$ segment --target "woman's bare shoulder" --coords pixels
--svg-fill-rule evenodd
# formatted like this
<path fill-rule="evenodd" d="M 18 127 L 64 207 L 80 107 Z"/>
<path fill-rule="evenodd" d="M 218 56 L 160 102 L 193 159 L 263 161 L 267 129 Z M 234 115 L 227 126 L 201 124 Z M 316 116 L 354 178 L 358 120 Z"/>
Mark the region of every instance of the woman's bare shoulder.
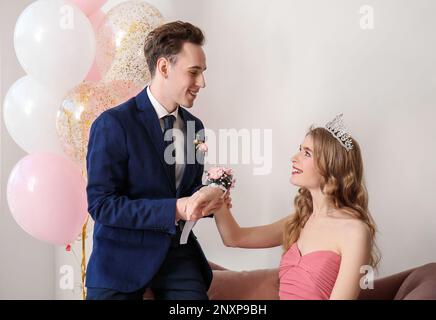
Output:
<path fill-rule="evenodd" d="M 335 223 L 335 230 L 340 237 L 346 241 L 353 239 L 359 239 L 363 240 L 368 238 L 370 234 L 370 230 L 367 224 L 363 221 L 355 217 L 351 216 L 348 212 L 341 210 L 337 210 L 334 215 Z"/>

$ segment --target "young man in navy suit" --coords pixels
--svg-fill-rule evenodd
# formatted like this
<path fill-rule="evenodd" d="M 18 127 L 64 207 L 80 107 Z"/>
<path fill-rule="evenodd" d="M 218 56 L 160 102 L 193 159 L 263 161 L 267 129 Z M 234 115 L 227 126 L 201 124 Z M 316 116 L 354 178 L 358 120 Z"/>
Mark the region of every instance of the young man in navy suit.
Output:
<path fill-rule="evenodd" d="M 87 299 L 118 299 L 141 300 L 146 288 L 151 288 L 156 299 L 191 299 L 208 300 L 207 292 L 212 279 L 212 271 L 192 231 L 186 244 L 179 244 L 184 221 L 200 219 L 206 206 L 211 213 L 223 204 L 221 189 L 202 186 L 203 163 L 188 153 L 196 150 L 193 142 L 204 127 L 201 121 L 185 109 L 192 107 L 200 89 L 205 87 L 206 58 L 203 50 L 204 36 L 200 29 L 188 23 L 178 21 L 162 25 L 148 34 L 144 50 L 152 79 L 150 85 L 135 97 L 122 104 L 103 113 L 96 119 L 91 128 L 87 158 L 88 181 L 87 190 L 89 212 L 95 222 L 92 254 L 87 269 Z"/>

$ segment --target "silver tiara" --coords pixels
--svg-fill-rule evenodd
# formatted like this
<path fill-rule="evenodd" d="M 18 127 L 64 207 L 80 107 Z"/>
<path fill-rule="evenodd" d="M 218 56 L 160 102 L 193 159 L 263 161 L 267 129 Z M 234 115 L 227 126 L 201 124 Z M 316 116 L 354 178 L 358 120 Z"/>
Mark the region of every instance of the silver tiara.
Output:
<path fill-rule="evenodd" d="M 353 149 L 353 145 L 352 141 L 351 136 L 348 132 L 345 126 L 342 118 L 343 114 L 339 114 L 331 121 L 326 124 L 325 127 L 341 144 L 347 151 L 349 151 Z"/>

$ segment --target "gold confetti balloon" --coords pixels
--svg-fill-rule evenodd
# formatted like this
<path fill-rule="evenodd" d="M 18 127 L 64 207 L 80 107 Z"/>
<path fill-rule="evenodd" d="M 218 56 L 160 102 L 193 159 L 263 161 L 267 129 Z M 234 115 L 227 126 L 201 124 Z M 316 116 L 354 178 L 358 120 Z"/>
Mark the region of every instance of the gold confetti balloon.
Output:
<path fill-rule="evenodd" d="M 123 80 L 134 81 L 137 85 L 143 86 L 151 80 L 143 50 L 146 36 L 151 31 L 165 22 L 160 12 L 154 7 L 146 2 L 139 0 L 125 1 L 111 9 L 97 31 L 96 36 L 97 47 L 96 54 L 96 60 L 98 68 L 105 81 Z"/>
<path fill-rule="evenodd" d="M 81 165 L 84 170 L 90 128 L 93 122 L 101 113 L 126 101 L 140 92 L 141 88 L 131 81 L 113 81 L 111 82 L 83 82 L 68 93 L 63 100 L 57 114 L 56 125 L 58 136 L 64 153 L 72 160 Z"/>

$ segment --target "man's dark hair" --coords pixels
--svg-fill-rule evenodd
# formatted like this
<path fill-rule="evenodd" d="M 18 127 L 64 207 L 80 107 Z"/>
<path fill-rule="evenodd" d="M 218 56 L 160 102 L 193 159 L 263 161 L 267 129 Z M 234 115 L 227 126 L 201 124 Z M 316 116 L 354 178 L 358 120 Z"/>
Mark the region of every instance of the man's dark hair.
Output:
<path fill-rule="evenodd" d="M 202 46 L 205 40 L 203 33 L 199 28 L 187 22 L 177 21 L 161 25 L 150 32 L 145 40 L 144 51 L 151 77 L 154 77 L 156 69 L 156 65 L 159 58 L 164 57 L 168 59 L 172 63 L 176 63 L 176 56 L 181 50 L 184 43 L 187 42 Z"/>

